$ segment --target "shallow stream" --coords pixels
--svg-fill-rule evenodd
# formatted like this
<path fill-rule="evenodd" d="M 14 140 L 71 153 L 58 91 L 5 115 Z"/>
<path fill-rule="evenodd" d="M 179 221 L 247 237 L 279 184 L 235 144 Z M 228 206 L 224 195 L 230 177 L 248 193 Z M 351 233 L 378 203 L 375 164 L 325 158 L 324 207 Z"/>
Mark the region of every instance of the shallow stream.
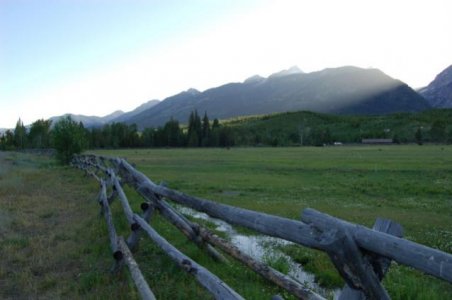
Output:
<path fill-rule="evenodd" d="M 178 206 L 177 210 L 184 215 L 199 219 L 208 221 L 216 226 L 216 230 L 227 234 L 232 244 L 248 255 L 251 256 L 261 262 L 272 261 L 282 258 L 288 263 L 289 267 L 288 275 L 310 289 L 323 296 L 329 298 L 332 296 L 336 299 L 339 293 L 339 290 L 328 290 L 321 287 L 315 282 L 315 276 L 312 274 L 304 271 L 303 267 L 289 256 L 277 250 L 276 246 L 292 244 L 292 242 L 273 237 L 260 235 L 246 235 L 238 233 L 231 225 L 224 221 L 219 219 L 213 218 L 206 214 L 183 206 Z"/>

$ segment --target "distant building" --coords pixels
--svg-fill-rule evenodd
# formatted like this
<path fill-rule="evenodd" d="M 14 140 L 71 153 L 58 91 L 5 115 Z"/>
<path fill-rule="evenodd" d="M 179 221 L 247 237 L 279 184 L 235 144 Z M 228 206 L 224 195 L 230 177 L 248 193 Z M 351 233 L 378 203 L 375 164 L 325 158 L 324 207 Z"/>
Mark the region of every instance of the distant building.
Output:
<path fill-rule="evenodd" d="M 393 139 L 362 139 L 362 144 L 393 144 Z"/>

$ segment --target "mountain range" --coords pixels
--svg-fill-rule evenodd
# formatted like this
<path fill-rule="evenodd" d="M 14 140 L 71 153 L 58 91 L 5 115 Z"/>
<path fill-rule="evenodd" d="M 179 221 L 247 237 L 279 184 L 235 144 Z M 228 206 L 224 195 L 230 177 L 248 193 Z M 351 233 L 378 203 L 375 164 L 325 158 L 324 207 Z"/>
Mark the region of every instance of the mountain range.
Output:
<path fill-rule="evenodd" d="M 119 110 L 103 117 L 93 116 L 77 115 L 69 113 L 64 115 L 60 116 L 51 117 L 52 124 L 54 124 L 60 119 L 67 116 L 70 116 L 74 121 L 83 123 L 85 127 L 99 127 L 111 122 L 116 118 L 125 113 Z"/>
<path fill-rule="evenodd" d="M 377 69 L 365 69 L 354 67 L 345 67 L 329 69 L 310 73 L 304 73 L 295 67 L 271 75 L 267 78 L 256 76 L 250 77 L 242 83 L 230 83 L 201 92 L 194 89 L 189 90 L 167 98 L 151 108 L 140 113 L 124 122 L 128 124 L 136 123 L 140 128 L 161 126 L 171 118 L 186 124 L 190 112 L 196 109 L 201 114 L 207 112 L 210 118 L 222 119 L 240 116 L 302 110 L 307 110 L 317 112 L 339 114 L 385 114 L 397 112 L 411 112 L 424 110 L 430 107 L 426 100 L 401 81 L 393 79 Z"/>
<path fill-rule="evenodd" d="M 137 124 L 139 129 L 161 126 L 171 118 L 175 119 L 182 123 L 187 123 L 190 112 L 196 109 L 200 115 L 206 112 L 210 118 L 226 119 L 240 116 L 304 110 L 324 113 L 339 114 L 377 115 L 401 112 L 415 112 L 450 104 L 450 89 L 452 81 L 452 68 L 450 67 L 444 71 L 427 87 L 416 92 L 406 84 L 399 80 L 394 79 L 377 69 L 366 69 L 350 66 L 331 68 L 309 73 L 305 73 L 296 66 L 273 74 L 267 78 L 257 75 L 251 77 L 242 82 L 230 83 L 200 92 L 194 88 L 169 97 L 161 101 L 155 100 L 148 101 L 130 112 L 126 113 L 119 111 L 104 117 L 72 116 L 78 121 L 82 121 L 86 127 L 98 127 L 111 122 L 122 122 L 128 124 Z"/>
<path fill-rule="evenodd" d="M 118 110 L 108 115 L 102 117 L 94 116 L 77 115 L 71 114 L 66 114 L 61 116 L 51 117 L 52 123 L 54 124 L 60 119 L 69 115 L 74 121 L 83 123 L 85 127 L 91 128 L 96 127 L 100 127 L 106 124 L 116 122 L 124 122 L 127 120 L 131 119 L 136 115 L 146 110 L 159 103 L 161 101 L 155 100 L 150 100 L 129 112 L 125 112 Z"/>

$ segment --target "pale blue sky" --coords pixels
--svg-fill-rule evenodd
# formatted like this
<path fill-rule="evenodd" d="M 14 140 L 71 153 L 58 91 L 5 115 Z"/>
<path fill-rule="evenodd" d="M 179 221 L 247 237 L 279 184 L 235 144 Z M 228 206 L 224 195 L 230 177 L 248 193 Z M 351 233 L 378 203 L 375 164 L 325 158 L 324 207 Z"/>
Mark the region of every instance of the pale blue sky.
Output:
<path fill-rule="evenodd" d="M 202 90 L 232 81 L 241 81 L 254 74 L 266 75 L 296 65 L 306 72 L 345 65 L 378 68 L 416 88 L 429 83 L 437 73 L 452 63 L 452 22 L 449 16 L 452 6 L 450 0 L 380 1 L 359 1 L 353 0 L 335 1 L 321 0 L 315 1 L 291 0 L 267 1 L 186 0 L 182 1 L 101 0 L 0 0 L 0 127 L 12 127 L 20 116 L 27 125 L 39 118 L 46 118 L 68 112 L 91 115 L 105 115 L 117 109 L 130 110 L 147 100 L 163 98 L 192 87 Z"/>

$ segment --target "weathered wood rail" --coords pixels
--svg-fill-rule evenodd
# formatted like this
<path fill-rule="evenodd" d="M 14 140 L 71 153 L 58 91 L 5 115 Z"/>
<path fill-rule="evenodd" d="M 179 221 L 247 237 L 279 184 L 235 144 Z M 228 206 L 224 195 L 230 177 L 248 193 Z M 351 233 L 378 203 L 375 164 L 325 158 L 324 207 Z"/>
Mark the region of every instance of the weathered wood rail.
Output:
<path fill-rule="evenodd" d="M 206 229 L 188 220 L 164 200 L 165 198 L 233 224 L 244 226 L 263 234 L 281 238 L 308 247 L 326 252 L 329 256 L 346 283 L 338 299 L 391 299 L 381 283 L 393 260 L 452 283 L 452 255 L 402 238 L 402 229 L 400 225 L 389 220 L 378 219 L 372 229 L 359 225 L 350 223 L 311 209 L 306 209 L 302 212 L 301 221 L 293 220 L 218 203 L 185 194 L 155 183 L 123 159 L 88 155 L 74 157 L 73 165 L 84 170 L 100 182 L 101 188 L 99 200 L 107 222 L 111 246 L 117 265 L 125 261 L 133 275 L 137 288 L 144 299 L 154 299 L 152 294 L 128 249 L 135 250 L 138 242 L 138 236 L 144 232 L 180 266 L 195 277 L 216 299 L 241 299 L 243 298 L 213 274 L 177 250 L 155 231 L 148 223 L 155 209 L 199 247 L 220 262 L 228 260 L 215 247 L 235 258 L 261 275 L 301 299 L 324 299 L 320 295 L 306 288 L 302 284 L 243 253 L 233 245 Z M 114 198 L 119 198 L 131 230 L 126 246 L 123 242 L 123 238 L 116 235 L 109 207 Z M 141 217 L 133 212 L 122 188 L 122 184 L 129 184 L 147 201 L 142 204 L 143 213 Z M 107 188 L 111 188 L 111 195 L 107 197 Z"/>

